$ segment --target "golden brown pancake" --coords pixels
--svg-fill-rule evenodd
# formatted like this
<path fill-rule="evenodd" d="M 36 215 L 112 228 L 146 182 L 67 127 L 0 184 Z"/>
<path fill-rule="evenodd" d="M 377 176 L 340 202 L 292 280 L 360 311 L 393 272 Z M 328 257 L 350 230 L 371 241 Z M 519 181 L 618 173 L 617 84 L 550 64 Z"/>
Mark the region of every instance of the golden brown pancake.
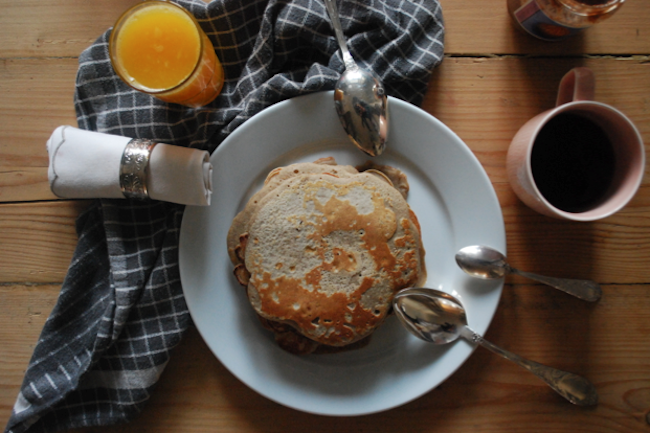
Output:
<path fill-rule="evenodd" d="M 273 170 L 268 176 L 262 189 L 251 198 L 244 209 L 234 219 L 228 235 L 228 250 L 239 282 L 246 287 L 249 300 L 265 327 L 273 331 L 279 344 L 288 351 L 295 353 L 311 353 L 321 345 L 329 347 L 346 347 L 367 338 L 383 321 L 390 311 L 393 294 L 404 288 L 423 284 L 426 275 L 419 223 L 405 200 L 408 184 L 403 173 L 395 168 L 367 165 L 362 172 L 351 166 L 338 166 L 331 157 L 311 163 L 299 163 Z"/>

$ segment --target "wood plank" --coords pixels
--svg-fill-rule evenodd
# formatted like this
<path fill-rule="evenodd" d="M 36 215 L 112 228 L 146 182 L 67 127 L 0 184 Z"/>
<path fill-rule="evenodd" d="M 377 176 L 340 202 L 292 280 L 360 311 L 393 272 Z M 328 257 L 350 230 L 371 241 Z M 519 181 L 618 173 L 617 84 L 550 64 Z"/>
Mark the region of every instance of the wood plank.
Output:
<path fill-rule="evenodd" d="M 45 143 L 55 128 L 60 125 L 77 125 L 73 102 L 73 97 L 78 60 L 71 58 L 63 59 L 10 59 L 2 61 L 0 68 L 0 93 L 4 96 L 0 102 L 0 128 L 3 132 L 0 142 L 0 202 L 47 200 L 55 198 L 50 190 L 47 178 L 48 156 Z"/>
<path fill-rule="evenodd" d="M 650 270 L 647 265 L 650 260 L 650 222 L 644 215 L 650 210 L 650 185 L 645 185 L 629 205 L 617 214 L 602 221 L 591 223 L 578 223 L 553 219 L 535 213 L 520 202 L 507 184 L 498 182 L 495 186 L 505 220 L 508 254 L 511 264 L 516 268 L 553 276 L 572 278 L 589 278 L 604 284 L 620 284 L 643 283 L 650 281 Z M 33 203 L 0 205 L 0 283 L 17 282 L 62 282 L 77 242 L 74 224 L 78 213 L 88 205 L 88 201 L 55 201 Z M 509 276 L 507 282 L 522 283 L 527 281 L 521 277 Z"/>
<path fill-rule="evenodd" d="M 515 268 L 544 275 L 557 277 L 591 279 L 602 284 L 646 283 L 650 280 L 650 270 L 647 265 L 650 261 L 650 229 L 646 216 L 650 208 L 650 186 L 644 185 L 629 205 L 616 214 L 601 221 L 586 223 L 559 220 L 540 215 L 527 207 L 516 197 L 508 184 L 497 184 L 495 186 L 504 217 L 509 262 Z M 521 283 L 530 281 L 513 275 L 507 277 L 507 282 Z"/>
<path fill-rule="evenodd" d="M 372 431 L 392 432 L 427 431 L 468 432 L 481 425 L 481 431 L 515 432 L 522 423 L 535 426 L 541 431 L 566 432 L 640 432 L 647 428 L 644 420 L 650 396 L 650 371 L 647 367 L 650 349 L 645 337 L 650 331 L 650 286 L 646 285 L 614 285 L 605 287 L 603 299 L 597 305 L 588 304 L 547 288 L 523 285 L 506 286 L 500 305 L 486 337 L 495 343 L 531 359 L 581 374 L 593 381 L 600 393 L 600 404 L 595 408 L 578 408 L 565 402 L 531 374 L 483 349 L 478 349 L 456 373 L 439 387 L 420 398 L 397 409 L 365 417 L 325 417 L 306 414 L 282 407 L 257 394 L 229 373 L 212 354 L 194 328 L 190 329 L 181 344 L 173 351 L 172 358 L 143 414 L 134 422 L 124 426 L 101 429 L 106 432 L 196 432 L 209 430 L 229 432 L 273 432 L 302 431 L 307 427 L 317 433 Z M 0 422 L 7 419 L 22 380 L 23 372 L 47 315 L 55 303 L 59 288 L 55 285 L 22 286 L 0 285 L 0 304 L 10 307 L 0 309 L 0 357 Z M 634 330 L 627 328 L 631 317 L 635 321 Z"/>
<path fill-rule="evenodd" d="M 508 256 L 512 265 L 520 269 L 558 277 L 577 278 L 589 278 L 604 284 L 644 283 L 650 280 L 650 271 L 647 264 L 650 260 L 650 223 L 644 216 L 650 208 L 650 185 L 644 185 L 630 205 L 619 213 L 602 221 L 591 223 L 580 223 L 557 220 L 540 215 L 529 209 L 516 198 L 509 185 L 496 183 L 495 187 L 501 204 L 507 231 Z M 88 205 L 88 201 L 61 201 L 40 203 L 8 204 L 0 206 L 0 283 L 17 282 L 62 282 L 65 275 L 77 241 L 74 225 L 78 213 Z M 524 283 L 525 279 L 509 275 L 507 282 Z"/>
<path fill-rule="evenodd" d="M 123 11 L 138 2 L 137 0 L 95 0 L 90 2 L 82 0 L 66 0 L 65 5 L 56 0 L 22 0 L 18 2 L 7 0 L 0 0 L 0 58 L 35 57 L 76 57 L 114 23 Z"/>
<path fill-rule="evenodd" d="M 16 282 L 43 283 L 62 282 L 66 274 L 73 253 L 77 243 L 75 228 L 76 217 L 90 202 L 86 201 L 54 201 L 50 202 L 19 204 L 7 204 L 0 206 L 0 283 Z"/>
<path fill-rule="evenodd" d="M 650 20 L 650 9 L 645 1 L 630 1 L 610 19 L 593 27 L 582 35 L 561 43 L 550 43 L 537 40 L 515 29 L 507 13 L 506 0 L 441 0 L 446 29 L 446 53 L 463 54 L 517 54 L 534 52 L 546 55 L 570 55 L 582 53 L 599 54 L 650 54 L 650 32 L 647 25 Z M 75 57 L 114 23 L 121 13 L 137 1 L 133 0 L 98 0 L 91 2 L 80 0 L 67 0 L 65 7 L 57 0 L 24 0 L 20 1 L 0 0 L 0 58 L 19 57 Z"/>
<path fill-rule="evenodd" d="M 20 286 L 0 285 L 0 312 L 0 360 L 0 417 L 0 424 L 5 425 L 9 417 L 25 373 L 28 363 L 45 322 L 56 302 L 60 288 L 58 285 L 24 285 Z"/>
<path fill-rule="evenodd" d="M 646 143 L 650 143 L 650 70 L 643 59 L 631 58 L 546 59 L 542 58 L 487 58 L 447 58 L 434 73 L 423 107 L 446 124 L 460 136 L 477 155 L 493 182 L 505 182 L 505 156 L 510 140 L 527 119 L 553 106 L 559 81 L 563 74 L 575 66 L 589 66 L 597 75 L 597 99 L 616 107 L 625 113 L 636 123 Z M 44 144 L 54 129 L 61 124 L 76 124 L 72 98 L 77 64 L 75 59 L 16 59 L 5 61 L 0 72 L 0 89 L 5 94 L 0 104 L 0 127 L 3 131 L 0 147 L 0 202 L 46 200 L 54 198 L 47 182 L 47 153 Z"/>

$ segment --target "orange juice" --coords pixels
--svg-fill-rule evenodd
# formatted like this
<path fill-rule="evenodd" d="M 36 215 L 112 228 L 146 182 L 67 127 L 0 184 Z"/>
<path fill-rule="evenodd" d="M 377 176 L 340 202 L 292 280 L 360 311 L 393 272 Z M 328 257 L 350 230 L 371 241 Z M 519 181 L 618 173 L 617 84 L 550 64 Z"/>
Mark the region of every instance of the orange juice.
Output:
<path fill-rule="evenodd" d="M 112 31 L 109 43 L 109 50 L 113 66 L 117 74 L 129 85 L 138 90 L 152 95 L 162 100 L 192 106 L 203 106 L 214 100 L 223 87 L 223 70 L 210 41 L 192 15 L 181 7 L 166 1 L 151 0 L 141 3 L 128 10 L 119 18 Z"/>

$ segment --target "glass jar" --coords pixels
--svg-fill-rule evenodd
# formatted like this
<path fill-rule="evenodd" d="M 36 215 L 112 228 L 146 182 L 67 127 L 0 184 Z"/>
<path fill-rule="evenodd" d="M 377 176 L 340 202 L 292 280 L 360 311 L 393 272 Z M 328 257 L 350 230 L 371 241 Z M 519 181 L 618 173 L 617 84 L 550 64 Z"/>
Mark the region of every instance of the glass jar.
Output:
<path fill-rule="evenodd" d="M 515 23 L 526 32 L 540 39 L 550 41 L 559 41 L 576 34 L 589 27 L 611 16 L 624 4 L 625 0 L 507 0 L 508 11 Z"/>

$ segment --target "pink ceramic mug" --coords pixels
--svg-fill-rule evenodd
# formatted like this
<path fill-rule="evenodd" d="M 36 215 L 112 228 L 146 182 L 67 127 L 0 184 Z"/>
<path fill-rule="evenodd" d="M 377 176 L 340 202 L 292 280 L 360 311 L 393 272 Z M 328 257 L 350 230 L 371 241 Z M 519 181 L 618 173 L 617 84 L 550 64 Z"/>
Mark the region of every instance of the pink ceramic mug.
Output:
<path fill-rule="evenodd" d="M 507 157 L 507 171 L 510 183 L 518 197 L 533 210 L 548 216 L 578 221 L 591 221 L 607 217 L 624 207 L 632 198 L 638 189 L 644 175 L 645 155 L 643 140 L 635 125 L 620 111 L 610 106 L 593 100 L 595 84 L 594 75 L 589 68 L 580 67 L 571 70 L 560 81 L 556 107 L 532 118 L 517 132 L 510 145 Z"/>

